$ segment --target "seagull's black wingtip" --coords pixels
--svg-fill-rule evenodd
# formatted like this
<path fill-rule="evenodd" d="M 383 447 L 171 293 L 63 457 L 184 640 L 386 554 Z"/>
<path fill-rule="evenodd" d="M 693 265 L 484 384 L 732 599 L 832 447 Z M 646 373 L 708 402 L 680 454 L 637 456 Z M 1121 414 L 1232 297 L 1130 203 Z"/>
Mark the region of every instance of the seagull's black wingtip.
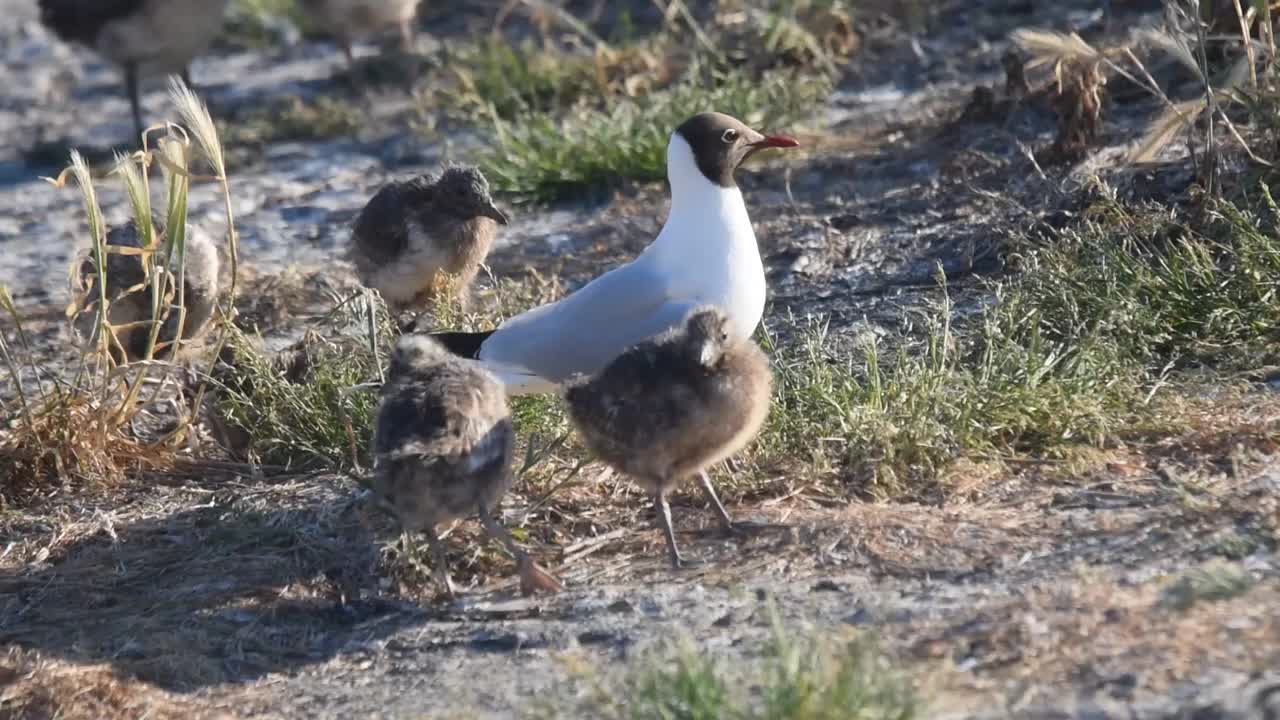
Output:
<path fill-rule="evenodd" d="M 486 339 L 492 334 L 493 330 L 479 332 L 448 332 L 428 333 L 427 336 L 437 341 L 453 354 L 468 359 L 478 359 L 481 346 Z"/>

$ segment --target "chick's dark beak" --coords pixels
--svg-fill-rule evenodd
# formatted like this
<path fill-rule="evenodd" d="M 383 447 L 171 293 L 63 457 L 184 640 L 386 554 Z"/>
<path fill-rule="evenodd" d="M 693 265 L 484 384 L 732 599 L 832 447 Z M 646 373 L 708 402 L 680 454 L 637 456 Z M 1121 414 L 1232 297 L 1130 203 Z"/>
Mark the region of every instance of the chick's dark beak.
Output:
<path fill-rule="evenodd" d="M 504 212 L 497 208 L 495 204 L 491 202 L 489 202 L 482 212 L 483 215 L 492 219 L 502 225 L 509 225 L 509 218 Z"/>

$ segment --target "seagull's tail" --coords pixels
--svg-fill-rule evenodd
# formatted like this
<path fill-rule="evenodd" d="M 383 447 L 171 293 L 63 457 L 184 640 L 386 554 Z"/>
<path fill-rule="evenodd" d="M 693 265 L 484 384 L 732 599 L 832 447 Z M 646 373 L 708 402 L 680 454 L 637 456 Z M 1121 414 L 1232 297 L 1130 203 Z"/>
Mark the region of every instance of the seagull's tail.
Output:
<path fill-rule="evenodd" d="M 524 368 L 507 364 L 490 361 L 480 360 L 479 362 L 502 382 L 508 396 L 516 396 L 534 394 L 554 393 L 558 390 L 558 386 L 555 382 L 542 377 Z"/>
<path fill-rule="evenodd" d="M 481 346 L 494 330 L 479 332 L 445 332 L 429 333 L 428 336 L 440 343 L 444 348 L 453 354 L 463 358 L 477 361 L 496 376 L 504 385 L 508 395 L 540 394 L 557 391 L 557 383 L 546 379 L 527 369 L 517 365 L 480 358 Z"/>
<path fill-rule="evenodd" d="M 484 341 L 492 334 L 493 330 L 479 332 L 445 332 L 429 333 L 428 336 L 441 344 L 450 352 L 461 357 L 469 359 L 479 359 L 480 348 Z"/>

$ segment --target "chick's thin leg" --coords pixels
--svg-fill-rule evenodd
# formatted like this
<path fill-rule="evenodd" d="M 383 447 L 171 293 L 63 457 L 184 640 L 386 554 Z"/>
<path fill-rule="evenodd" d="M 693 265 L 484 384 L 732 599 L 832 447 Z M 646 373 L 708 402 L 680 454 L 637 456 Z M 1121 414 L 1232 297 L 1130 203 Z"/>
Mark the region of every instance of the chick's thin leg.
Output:
<path fill-rule="evenodd" d="M 655 512 L 659 523 L 664 533 L 668 547 L 670 560 L 673 570 L 698 564 L 685 559 L 680 552 L 677 545 L 671 519 L 670 509 L 665 492 L 660 490 L 654 494 L 653 500 Z"/>

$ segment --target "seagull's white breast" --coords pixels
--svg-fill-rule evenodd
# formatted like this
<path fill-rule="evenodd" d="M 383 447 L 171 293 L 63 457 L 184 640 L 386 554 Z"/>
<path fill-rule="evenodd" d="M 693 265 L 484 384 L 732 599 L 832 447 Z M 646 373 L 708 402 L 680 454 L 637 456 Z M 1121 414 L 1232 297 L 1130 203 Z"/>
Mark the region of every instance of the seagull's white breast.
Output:
<path fill-rule="evenodd" d="M 755 235 L 741 192 L 737 187 L 722 187 L 710 181 L 699 171 L 689 145 L 678 134 L 673 136 L 668 149 L 668 170 L 672 186 L 672 206 L 667 221 L 658 237 L 644 254 L 668 279 L 668 293 L 671 298 L 718 305 L 727 313 L 737 337 L 749 337 L 761 320 L 766 299 L 766 283 Z"/>

